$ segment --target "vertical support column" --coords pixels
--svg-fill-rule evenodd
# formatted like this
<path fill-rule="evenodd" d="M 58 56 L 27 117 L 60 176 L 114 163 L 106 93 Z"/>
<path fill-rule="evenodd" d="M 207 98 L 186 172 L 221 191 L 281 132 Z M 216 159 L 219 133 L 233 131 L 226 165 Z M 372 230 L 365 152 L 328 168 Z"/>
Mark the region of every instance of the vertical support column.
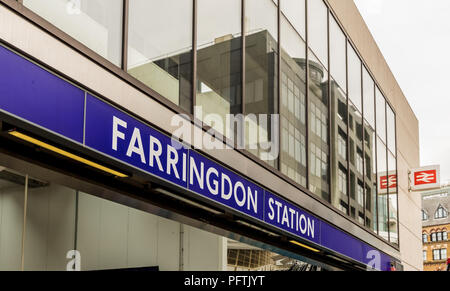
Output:
<path fill-rule="evenodd" d="M 25 267 L 25 251 L 26 231 L 27 214 L 28 194 L 28 183 L 29 177 L 27 174 L 25 177 L 24 200 L 24 211 L 23 222 L 22 237 L 21 256 L 21 271 L 24 271 Z"/>
<path fill-rule="evenodd" d="M 277 60 L 278 64 L 277 69 L 277 97 L 276 95 L 277 101 L 276 99 L 277 105 L 277 114 L 279 115 L 278 130 L 278 137 L 279 145 L 277 161 L 277 170 L 281 171 L 281 144 L 282 140 L 281 133 L 281 64 L 282 60 L 281 51 L 281 39 L 282 41 L 281 34 L 281 2 L 284 0 L 278 0 L 278 15 L 277 19 L 278 39 L 278 55 Z M 273 138 L 272 136 L 272 140 L 273 142 Z"/>
<path fill-rule="evenodd" d="M 309 78 L 310 80 L 309 71 L 309 37 L 308 20 L 309 16 L 308 11 L 308 1 L 310 0 L 305 0 L 305 42 L 306 52 L 305 57 L 306 55 L 305 65 L 306 63 L 305 70 L 306 77 L 305 79 L 306 83 L 305 98 L 305 107 L 306 113 L 305 111 L 306 118 L 305 122 L 306 130 L 306 135 L 305 139 L 306 139 L 305 145 L 306 153 L 306 189 L 310 189 L 310 153 L 309 148 L 310 150 L 309 141 L 310 143 L 309 134 L 310 121 L 309 106 Z"/>
<path fill-rule="evenodd" d="M 77 250 L 78 248 L 78 242 L 77 244 L 78 238 L 78 227 L 79 221 L 78 223 L 79 217 L 79 191 L 76 191 L 75 200 L 75 225 L 74 242 L 74 250 Z"/>
<path fill-rule="evenodd" d="M 398 148 L 397 131 L 397 117 L 396 113 L 394 113 L 394 117 L 395 135 L 395 155 L 396 161 L 395 159 L 396 167 L 396 174 L 395 172 L 396 178 L 396 184 L 397 190 L 396 188 L 397 194 L 396 200 L 397 206 L 397 240 L 398 246 L 400 246 L 400 242 L 399 217 L 399 205 L 399 194 L 400 196 L 398 169 L 398 153 L 397 146 Z M 408 172 L 408 182 L 409 180 L 409 174 Z"/>
<path fill-rule="evenodd" d="M 347 141 L 346 139 L 347 146 L 346 144 L 347 152 L 347 188 L 348 204 L 347 215 L 351 217 L 351 178 L 350 155 L 350 110 L 349 87 L 349 75 L 348 52 L 348 47 L 349 45 L 347 35 L 346 37 L 346 47 L 345 45 L 346 54 L 345 52 L 346 58 L 346 95 L 347 105 L 346 103 L 347 109 Z"/>
<path fill-rule="evenodd" d="M 363 154 L 362 158 L 363 166 L 363 210 L 364 222 L 364 226 L 367 226 L 367 218 L 366 220 L 367 212 L 367 202 L 366 181 L 366 160 L 365 158 L 366 154 L 365 150 L 366 146 L 365 141 L 365 114 L 364 93 L 364 79 L 363 64 L 361 61 L 361 89 L 362 111 L 362 144 L 362 152 Z"/>
<path fill-rule="evenodd" d="M 236 129 L 235 137 L 236 136 L 234 144 L 237 149 L 239 145 L 239 141 L 242 141 L 245 146 L 245 132 L 246 128 L 245 127 L 246 105 L 246 73 L 246 28 L 246 0 L 241 0 L 241 113 L 244 118 L 242 121 L 241 126 L 244 128 Z M 237 136 L 239 133 L 243 136 Z"/>
<path fill-rule="evenodd" d="M 122 69 L 127 72 L 128 66 L 128 38 L 129 18 L 129 0 L 123 0 L 123 9 L 122 30 Z"/>
<path fill-rule="evenodd" d="M 246 71 L 245 73 L 246 67 L 246 20 L 245 22 L 246 16 L 246 0 L 241 0 L 241 35 L 242 33 L 241 40 L 241 71 L 242 69 L 241 76 L 241 111 L 244 116 L 245 114 L 245 97 Z"/>
<path fill-rule="evenodd" d="M 388 133 L 387 114 L 387 108 L 388 104 L 389 103 L 385 102 L 385 122 L 386 142 L 386 166 L 387 172 L 386 170 L 387 180 L 387 197 L 386 201 L 387 207 L 387 223 L 388 241 L 391 242 L 390 234 L 390 210 L 389 199 L 390 195 L 389 184 L 389 157 L 388 153 L 389 149 L 388 144 Z M 383 97 L 384 99 L 384 95 L 383 93 Z"/>
<path fill-rule="evenodd" d="M 185 231 L 184 228 L 184 224 L 180 223 L 179 243 L 179 271 L 184 271 L 184 235 Z"/>
<path fill-rule="evenodd" d="M 331 129 L 332 123 L 331 125 L 332 116 L 331 103 L 332 105 L 331 96 L 331 74 L 330 70 L 331 64 L 330 57 L 331 59 L 330 46 L 330 14 L 331 14 L 330 10 L 327 5 L 328 12 L 327 15 L 327 48 L 328 62 L 327 66 L 328 76 L 327 94 L 328 102 L 327 106 L 328 110 L 328 128 L 327 132 L 328 146 L 328 171 L 327 169 L 328 175 L 328 189 L 329 197 L 328 202 L 332 203 L 332 194 L 333 189 L 332 184 L 332 174 L 331 170 L 332 166 L 332 154 L 334 154 L 332 150 L 331 137 Z"/>
<path fill-rule="evenodd" d="M 197 87 L 197 4 L 198 6 L 197 0 L 193 0 L 193 7 L 192 38 L 192 97 L 191 111 L 190 113 L 194 115 L 194 121 L 196 117 L 195 114 L 196 99 Z"/>
<path fill-rule="evenodd" d="M 375 192 L 376 214 L 376 228 L 378 236 L 380 232 L 379 227 L 379 210 L 378 195 L 379 197 L 378 189 L 378 185 L 379 181 L 378 176 L 378 167 L 379 169 L 378 160 L 378 148 L 377 141 L 378 137 L 377 132 L 378 134 L 377 123 L 377 116 L 376 95 L 376 83 L 374 83 L 373 94 L 374 98 L 373 100 L 374 104 L 375 124 L 375 139 L 374 144 L 376 167 L 374 167 L 375 169 L 376 175 L 376 182 L 375 186 L 376 186 Z"/>

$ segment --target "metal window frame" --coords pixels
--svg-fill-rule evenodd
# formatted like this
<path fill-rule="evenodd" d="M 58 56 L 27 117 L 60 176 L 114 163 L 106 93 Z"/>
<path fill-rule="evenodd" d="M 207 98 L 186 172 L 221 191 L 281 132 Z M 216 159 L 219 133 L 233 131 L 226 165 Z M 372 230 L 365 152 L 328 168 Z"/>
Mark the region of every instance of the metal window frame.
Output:
<path fill-rule="evenodd" d="M 385 121 L 386 147 L 386 166 L 387 172 L 386 170 L 387 180 L 387 207 L 387 211 L 388 235 L 388 239 L 390 243 L 391 241 L 390 234 L 390 211 L 389 198 L 390 194 L 389 187 L 389 157 L 388 138 L 387 111 L 387 107 L 388 105 L 386 101 L 385 103 Z M 384 94 L 383 97 L 385 99 Z"/>
<path fill-rule="evenodd" d="M 128 69 L 128 42 L 129 22 L 129 0 L 123 0 L 123 16 L 122 35 L 122 70 L 127 71 Z"/>
<path fill-rule="evenodd" d="M 197 75 L 197 38 L 198 8 L 198 4 L 197 0 L 192 0 L 193 7 L 192 24 L 192 65 L 191 63 L 192 69 L 192 74 L 191 78 L 192 80 L 191 87 L 192 91 L 191 94 L 191 108 L 190 113 L 194 120 L 198 119 L 195 115 L 195 107 L 197 103 L 197 80 L 198 82 Z M 200 121 L 200 125 L 201 123 L 203 121 Z"/>

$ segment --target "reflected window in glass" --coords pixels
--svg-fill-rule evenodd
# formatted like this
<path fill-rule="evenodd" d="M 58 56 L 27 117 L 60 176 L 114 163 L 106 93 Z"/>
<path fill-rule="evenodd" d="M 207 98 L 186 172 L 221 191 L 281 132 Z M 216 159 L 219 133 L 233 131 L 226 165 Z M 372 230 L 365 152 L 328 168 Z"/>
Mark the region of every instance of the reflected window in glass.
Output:
<path fill-rule="evenodd" d="M 306 166 L 306 83 L 306 45 L 296 28 L 282 14 L 281 24 L 281 28 L 282 49 L 281 54 L 282 58 L 281 69 L 281 105 L 280 110 L 282 134 L 287 136 L 281 139 L 282 146 L 281 156 L 281 172 L 302 186 L 306 187 L 306 177 L 307 173 Z M 306 17 L 301 15 L 302 9 L 290 11 L 291 18 L 295 16 L 297 22 Z M 283 1 L 282 3 L 287 3 L 290 1 Z"/>
<path fill-rule="evenodd" d="M 309 112 L 310 116 L 309 133 L 309 138 L 310 154 L 313 156 L 315 148 L 316 166 L 316 172 L 311 172 L 309 189 L 318 196 L 330 202 L 329 187 L 329 176 L 328 172 L 329 162 L 328 126 L 329 122 L 328 117 L 328 72 L 310 50 L 308 63 L 309 69 L 309 82 L 308 86 L 309 94 Z"/>
<path fill-rule="evenodd" d="M 197 0 L 197 17 L 198 21 L 197 28 L 197 74 L 196 115 L 202 118 L 206 124 L 227 137 L 234 137 L 236 128 L 232 128 L 231 124 L 227 124 L 227 114 L 241 114 L 241 107 L 242 78 L 241 69 L 242 51 L 241 46 L 242 40 L 241 35 L 241 0 Z"/>
<path fill-rule="evenodd" d="M 258 116 L 262 114 L 268 116 L 278 113 L 278 32 L 278 9 L 275 3 L 271 0 L 246 0 L 245 3 L 246 18 L 246 37 L 245 78 L 246 82 L 245 101 L 245 115 L 255 117 L 252 119 L 248 119 L 246 123 L 245 137 L 247 150 L 268 164 L 276 168 L 278 164 L 278 157 L 265 149 L 268 143 L 275 143 L 278 138 L 278 129 L 274 133 L 270 125 L 273 122 L 272 118 L 268 118 L 266 124 L 262 120 L 258 120 Z"/>

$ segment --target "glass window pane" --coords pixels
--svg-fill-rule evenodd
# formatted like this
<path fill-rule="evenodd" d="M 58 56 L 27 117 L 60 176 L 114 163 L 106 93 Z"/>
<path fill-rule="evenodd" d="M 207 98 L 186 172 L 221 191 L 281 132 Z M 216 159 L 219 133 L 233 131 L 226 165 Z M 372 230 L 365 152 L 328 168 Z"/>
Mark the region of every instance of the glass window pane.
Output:
<path fill-rule="evenodd" d="M 372 128 L 375 128 L 375 93 L 374 82 L 367 70 L 363 65 L 363 99 L 364 113 L 364 117 L 365 119 Z"/>
<path fill-rule="evenodd" d="M 334 17 L 330 16 L 330 71 L 331 75 L 336 81 L 339 87 L 346 93 L 347 88 L 346 82 L 347 78 L 346 71 L 346 38 L 344 34 L 340 28 Z"/>
<path fill-rule="evenodd" d="M 273 123 L 270 115 L 278 113 L 278 43 L 278 31 L 277 27 L 278 23 L 278 8 L 272 0 L 246 0 L 246 47 L 246 66 L 245 77 L 246 81 L 245 104 L 245 115 L 247 116 L 246 129 L 246 146 L 248 151 L 274 167 L 278 166 L 277 159 L 278 153 L 273 152 L 273 147 L 269 151 L 264 145 L 270 142 L 274 145 L 278 139 L 278 129 L 273 132 L 270 124 Z M 257 117 L 261 114 L 268 116 L 267 123 L 263 121 L 259 122 Z"/>
<path fill-rule="evenodd" d="M 22 236 L 24 213 L 25 181 L 25 177 L 11 170 L 0 167 L 0 241 L 0 271 L 21 271 Z"/>
<path fill-rule="evenodd" d="M 281 3 L 281 10 L 284 15 L 293 27 L 300 35 L 304 41 L 305 37 L 306 27 L 305 29 L 306 21 L 306 0 L 283 0 Z"/>
<path fill-rule="evenodd" d="M 388 180 L 389 188 L 388 186 L 389 196 L 389 221 L 390 241 L 395 244 L 398 244 L 398 217 L 397 213 L 398 205 L 398 196 L 397 173 L 396 157 L 388 150 Z"/>
<path fill-rule="evenodd" d="M 339 209 L 348 215 L 348 194 L 347 187 L 348 173 L 347 160 L 348 154 L 347 135 L 348 113 L 347 98 L 345 92 L 337 85 L 336 81 L 332 79 L 330 84 L 331 86 L 331 122 L 331 142 L 332 149 L 331 162 L 332 183 L 333 187 L 331 194 L 331 204 Z M 343 189 L 345 185 L 345 192 Z"/>
<path fill-rule="evenodd" d="M 384 96 L 383 96 L 378 88 L 376 88 L 376 126 L 377 134 L 381 139 L 385 144 L 386 142 L 386 102 Z"/>
<path fill-rule="evenodd" d="M 76 203 L 77 195 L 75 190 L 54 184 L 43 182 L 30 178 L 28 191 L 26 239 L 24 253 L 25 271 L 66 271 L 69 260 L 66 257 L 68 252 L 76 249 L 75 245 L 76 221 Z"/>
<path fill-rule="evenodd" d="M 377 140 L 377 160 L 378 182 L 378 189 L 377 193 L 378 203 L 378 225 L 379 235 L 388 241 L 389 237 L 388 214 L 388 188 L 387 165 L 387 151 L 386 147 L 379 137 Z"/>
<path fill-rule="evenodd" d="M 187 111 L 191 113 L 192 79 L 192 14 L 193 4 L 192 0 L 132 0 L 129 6 L 128 65 L 128 73 L 172 102 L 180 106 Z"/>
<path fill-rule="evenodd" d="M 364 137 L 365 159 L 365 178 L 366 198 L 368 202 L 366 205 L 366 218 L 367 226 L 377 233 L 377 212 L 376 197 L 377 193 L 376 189 L 377 181 L 377 177 L 376 144 L 376 137 L 375 130 L 366 120 L 364 123 L 364 129 L 365 133 Z"/>
<path fill-rule="evenodd" d="M 359 111 L 362 112 L 362 91 L 361 80 L 362 82 L 361 73 L 361 62 L 358 56 L 352 46 L 348 42 L 348 90 L 349 98 Z"/>
<path fill-rule="evenodd" d="M 24 5 L 75 39 L 79 41 L 91 49 L 117 66 L 121 66 L 122 42 L 122 36 L 123 0 L 80 0 L 76 1 L 58 0 L 51 1 L 31 0 L 23 0 Z"/>
<path fill-rule="evenodd" d="M 198 40 L 197 61 L 197 83 L 196 114 L 199 114 L 198 110 L 202 110 L 201 115 L 205 124 L 209 125 L 222 134 L 226 135 L 235 133 L 227 130 L 226 117 L 227 114 L 236 114 L 241 113 L 241 67 L 242 54 L 241 45 L 242 41 L 241 36 L 241 0 L 200 0 L 197 2 L 198 8 L 198 16 L 197 36 Z M 216 114 L 215 119 L 209 114 Z"/>
<path fill-rule="evenodd" d="M 391 152 L 396 156 L 396 124 L 395 115 L 393 111 L 390 106 L 387 106 L 387 135 L 388 133 L 387 139 L 388 147 Z"/>
<path fill-rule="evenodd" d="M 357 198 L 356 191 L 359 186 L 363 185 L 364 177 L 363 158 L 364 160 L 363 147 L 363 122 L 361 113 L 351 101 L 349 104 L 349 148 L 350 174 L 353 179 L 351 179 L 350 196 L 350 207 L 356 210 L 351 213 L 353 218 L 357 219 L 356 214 L 359 213 L 364 213 L 364 204 L 362 205 L 358 204 L 356 198 Z"/>
<path fill-rule="evenodd" d="M 282 16 L 281 23 L 282 55 L 281 72 L 282 75 L 280 84 L 282 88 L 281 93 L 281 106 L 280 108 L 282 132 L 286 132 L 289 141 L 287 144 L 282 138 L 281 164 L 282 162 L 281 172 L 302 186 L 306 187 L 306 158 L 302 153 L 306 153 L 306 74 L 305 70 L 306 48 L 305 43 L 293 26 Z"/>
<path fill-rule="evenodd" d="M 309 69 L 309 112 L 310 116 L 309 135 L 309 142 L 311 149 L 316 148 L 316 153 L 315 157 L 316 169 L 314 173 L 311 169 L 309 177 L 310 181 L 309 189 L 318 196 L 330 202 L 329 187 L 329 175 L 328 171 L 329 163 L 328 152 L 329 154 L 328 133 L 328 128 L 329 124 L 328 115 L 328 72 L 310 52 L 308 61 Z"/>
<path fill-rule="evenodd" d="M 249 35 L 258 34 L 259 32 L 264 31 L 268 33 L 275 42 L 278 38 L 278 10 L 276 2 L 269 0 L 245 0 L 246 10 L 246 34 Z"/>
<path fill-rule="evenodd" d="M 309 47 L 313 50 L 317 57 L 323 65 L 328 65 L 328 8 L 322 0 L 308 0 L 308 27 Z"/>

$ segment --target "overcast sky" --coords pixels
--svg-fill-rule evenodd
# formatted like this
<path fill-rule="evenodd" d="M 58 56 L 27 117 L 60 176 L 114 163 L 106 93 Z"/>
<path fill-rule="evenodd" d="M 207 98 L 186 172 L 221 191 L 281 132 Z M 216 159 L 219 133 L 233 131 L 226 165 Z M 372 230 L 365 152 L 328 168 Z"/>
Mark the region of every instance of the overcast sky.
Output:
<path fill-rule="evenodd" d="M 441 164 L 441 178 L 442 182 L 450 181 L 450 0 L 354 0 L 380 48 L 390 67 L 420 122 L 420 141 L 422 166 Z"/>

